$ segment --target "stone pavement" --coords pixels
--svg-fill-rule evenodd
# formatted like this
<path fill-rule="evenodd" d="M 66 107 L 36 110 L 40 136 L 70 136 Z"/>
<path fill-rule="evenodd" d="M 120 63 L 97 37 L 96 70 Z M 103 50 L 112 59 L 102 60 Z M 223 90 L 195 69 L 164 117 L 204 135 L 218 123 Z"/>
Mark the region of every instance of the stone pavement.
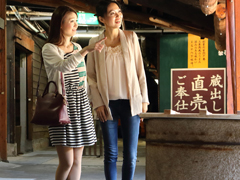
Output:
<path fill-rule="evenodd" d="M 16 157 L 8 157 L 9 163 L 4 162 L 0 162 L 0 180 L 54 180 L 54 177 L 58 162 L 57 154 L 55 148 L 51 147 L 46 150 L 27 153 Z M 103 156 L 99 157 L 93 156 L 83 156 L 82 169 L 82 173 L 81 180 L 104 180 Z M 145 140 L 140 140 L 139 142 L 137 163 L 136 164 L 136 170 L 134 180 L 145 180 Z M 117 164 L 118 176 L 118 180 L 121 180 L 122 151 L 122 143 L 120 139 L 119 144 L 119 156 Z"/>

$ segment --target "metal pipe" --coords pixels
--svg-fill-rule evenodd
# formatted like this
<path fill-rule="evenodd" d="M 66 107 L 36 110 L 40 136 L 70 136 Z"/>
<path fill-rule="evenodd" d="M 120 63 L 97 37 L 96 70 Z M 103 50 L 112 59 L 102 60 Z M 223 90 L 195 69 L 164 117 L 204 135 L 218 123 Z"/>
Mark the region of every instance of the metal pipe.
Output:
<path fill-rule="evenodd" d="M 41 17 L 35 16 L 33 17 L 34 16 L 30 17 L 29 16 L 28 20 L 33 21 L 47 20 L 51 20 L 51 19 L 50 15 L 49 17 Z"/>
<path fill-rule="evenodd" d="M 23 15 L 23 14 L 31 16 L 44 16 L 51 17 L 52 15 L 52 13 L 50 12 L 37 12 L 34 11 L 30 12 L 18 12 L 18 14 Z M 16 14 L 12 11 L 6 11 L 6 14 L 9 15 L 14 15 Z"/>
<path fill-rule="evenodd" d="M 27 25 L 31 30 L 45 38 L 47 37 L 41 32 L 41 31 L 36 28 L 35 27 L 35 26 L 30 23 L 25 17 L 27 16 L 25 14 L 23 19 L 17 10 L 15 6 L 10 6 L 10 7 L 14 13 L 17 19 L 20 23 L 23 23 Z"/>
<path fill-rule="evenodd" d="M 51 20 L 51 17 L 41 17 L 36 16 L 32 17 L 26 17 L 24 18 L 30 21 L 36 21 L 47 20 Z M 16 21 L 19 19 L 12 17 L 7 17 L 6 19 L 9 21 Z"/>
<path fill-rule="evenodd" d="M 10 7 L 12 10 L 14 14 L 19 21 L 21 21 L 21 15 L 20 15 L 15 7 L 16 6 L 10 6 Z"/>
<path fill-rule="evenodd" d="M 137 33 L 175 33 L 180 32 L 178 33 L 184 32 L 179 30 L 165 29 L 130 29 L 127 31 L 133 31 Z M 77 30 L 77 33 L 88 33 L 95 34 L 93 33 L 99 34 L 104 30 L 102 29 L 101 29 L 97 31 L 95 30 L 96 31 L 92 30 Z"/>
<path fill-rule="evenodd" d="M 24 5 L 23 10 L 25 10 L 27 12 L 31 12 L 32 10 L 25 6 Z"/>

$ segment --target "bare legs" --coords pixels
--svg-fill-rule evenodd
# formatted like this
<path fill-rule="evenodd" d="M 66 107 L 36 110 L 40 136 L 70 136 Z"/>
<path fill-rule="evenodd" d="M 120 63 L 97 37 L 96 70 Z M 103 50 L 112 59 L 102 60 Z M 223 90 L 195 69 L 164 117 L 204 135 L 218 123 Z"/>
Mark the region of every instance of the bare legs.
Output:
<path fill-rule="evenodd" d="M 63 146 L 56 146 L 57 154 L 58 152 L 59 164 L 56 172 L 55 179 L 58 180 L 80 180 L 81 172 L 81 167 L 82 155 L 84 147 L 76 148 L 67 147 Z"/>
<path fill-rule="evenodd" d="M 73 150 L 74 156 L 73 160 L 74 159 L 72 167 L 70 172 L 68 176 L 68 180 L 80 180 L 81 174 L 81 165 L 82 159 L 83 147 L 79 148 L 74 148 Z"/>

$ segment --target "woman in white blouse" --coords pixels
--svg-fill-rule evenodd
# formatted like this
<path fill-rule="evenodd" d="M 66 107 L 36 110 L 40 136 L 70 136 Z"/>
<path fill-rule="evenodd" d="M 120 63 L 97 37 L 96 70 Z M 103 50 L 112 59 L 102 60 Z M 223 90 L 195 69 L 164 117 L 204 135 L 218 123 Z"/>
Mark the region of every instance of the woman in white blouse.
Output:
<path fill-rule="evenodd" d="M 133 32 L 129 31 L 123 31 L 119 29 L 121 25 L 123 16 L 120 5 L 116 1 L 110 0 L 111 1 L 103 0 L 105 1 L 100 1 L 96 8 L 96 14 L 101 25 L 105 26 L 105 31 L 97 37 L 91 39 L 89 44 L 96 42 L 105 37 L 108 37 L 105 41 L 105 46 L 101 52 L 96 51 L 88 54 L 87 63 L 87 69 L 88 81 L 90 89 L 90 99 L 92 102 L 93 108 L 97 113 L 97 115 L 101 122 L 101 126 L 104 140 L 104 149 L 105 155 L 104 164 L 105 176 L 107 180 L 117 180 L 117 174 L 116 163 L 118 155 L 118 119 L 120 119 L 123 139 L 123 156 L 122 179 L 127 180 L 132 180 L 133 178 L 136 164 L 138 140 L 140 119 L 139 114 L 147 111 L 147 107 L 149 103 L 147 92 L 147 87 L 145 73 L 137 35 Z"/>

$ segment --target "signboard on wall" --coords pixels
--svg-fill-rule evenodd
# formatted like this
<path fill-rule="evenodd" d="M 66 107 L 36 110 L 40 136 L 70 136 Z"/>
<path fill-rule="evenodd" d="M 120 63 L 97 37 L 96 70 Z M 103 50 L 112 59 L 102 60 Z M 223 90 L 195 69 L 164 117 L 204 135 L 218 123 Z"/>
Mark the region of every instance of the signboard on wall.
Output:
<path fill-rule="evenodd" d="M 208 68 L 208 40 L 207 38 L 201 39 L 201 37 L 192 34 L 188 34 L 188 68 Z"/>
<path fill-rule="evenodd" d="M 191 69 L 185 68 L 187 69 L 171 69 L 171 109 L 181 113 L 197 113 L 201 110 L 206 110 L 212 113 L 226 113 L 226 79 L 225 68 L 211 68 Z"/>
<path fill-rule="evenodd" d="M 96 15 L 95 17 L 93 13 L 78 12 L 77 15 L 78 13 L 78 24 L 81 25 L 99 25 Z"/>

